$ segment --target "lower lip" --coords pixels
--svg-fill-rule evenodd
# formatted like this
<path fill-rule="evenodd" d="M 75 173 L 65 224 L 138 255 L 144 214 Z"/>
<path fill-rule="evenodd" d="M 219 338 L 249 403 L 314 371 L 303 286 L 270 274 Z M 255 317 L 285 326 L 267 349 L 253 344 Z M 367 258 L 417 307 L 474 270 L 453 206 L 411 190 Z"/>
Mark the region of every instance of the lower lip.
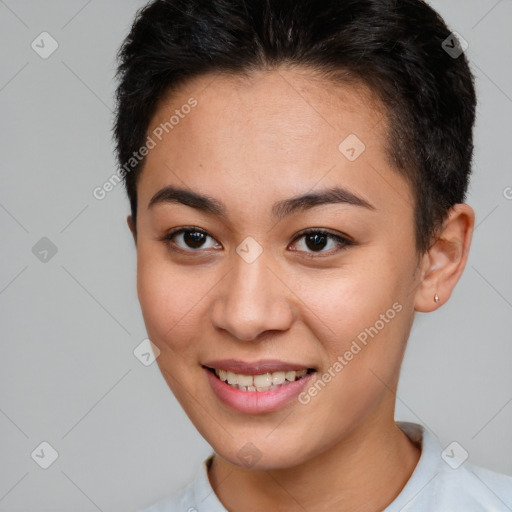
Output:
<path fill-rule="evenodd" d="M 297 397 L 310 381 L 315 373 L 308 373 L 303 377 L 293 382 L 289 382 L 277 388 L 267 391 L 245 391 L 234 388 L 217 377 L 212 371 L 205 369 L 211 386 L 216 395 L 223 403 L 232 408 L 243 413 L 254 414 L 272 412 L 280 409 Z"/>

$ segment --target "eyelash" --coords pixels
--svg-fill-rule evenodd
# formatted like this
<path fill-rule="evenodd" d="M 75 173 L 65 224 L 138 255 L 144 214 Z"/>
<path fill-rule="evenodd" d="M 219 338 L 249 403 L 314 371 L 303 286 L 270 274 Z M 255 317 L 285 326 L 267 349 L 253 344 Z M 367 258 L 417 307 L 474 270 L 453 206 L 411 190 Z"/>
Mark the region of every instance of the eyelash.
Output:
<path fill-rule="evenodd" d="M 339 243 L 340 245 L 337 249 L 329 251 L 310 252 L 304 251 L 293 251 L 296 252 L 302 252 L 308 258 L 316 258 L 325 256 L 331 256 L 345 249 L 349 246 L 355 245 L 355 243 L 347 237 L 341 236 L 319 228 L 320 229 L 309 229 L 301 232 L 293 239 L 292 243 L 295 243 L 299 240 L 310 235 L 317 234 L 324 236 Z M 192 254 L 205 251 L 201 249 L 184 249 L 180 247 L 175 247 L 173 240 L 176 236 L 185 233 L 201 233 L 213 239 L 204 229 L 191 226 L 189 227 L 183 227 L 172 230 L 164 235 L 160 240 L 165 243 L 170 250 L 177 252 Z"/>

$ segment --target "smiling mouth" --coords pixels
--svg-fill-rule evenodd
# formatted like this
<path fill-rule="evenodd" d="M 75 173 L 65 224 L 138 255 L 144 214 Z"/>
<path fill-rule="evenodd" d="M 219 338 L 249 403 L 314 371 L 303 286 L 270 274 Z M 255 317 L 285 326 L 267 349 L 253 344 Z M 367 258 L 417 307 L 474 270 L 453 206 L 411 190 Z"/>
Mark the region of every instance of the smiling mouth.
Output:
<path fill-rule="evenodd" d="M 257 375 L 246 375 L 220 369 L 212 368 L 204 366 L 204 368 L 211 372 L 220 380 L 231 387 L 238 390 L 253 392 L 263 392 L 273 390 L 301 379 L 307 375 L 316 371 L 312 368 L 299 370 L 269 372 Z"/>

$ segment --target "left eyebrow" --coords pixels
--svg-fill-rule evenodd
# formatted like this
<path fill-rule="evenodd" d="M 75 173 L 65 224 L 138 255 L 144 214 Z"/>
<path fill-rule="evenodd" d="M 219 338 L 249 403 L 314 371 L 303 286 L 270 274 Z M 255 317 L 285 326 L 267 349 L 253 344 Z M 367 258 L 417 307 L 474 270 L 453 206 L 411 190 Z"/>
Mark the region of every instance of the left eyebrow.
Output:
<path fill-rule="evenodd" d="M 324 189 L 317 192 L 312 192 L 276 202 L 272 208 L 272 217 L 276 219 L 281 219 L 298 212 L 307 210 L 317 206 L 328 204 L 347 204 L 361 207 L 373 210 L 377 209 L 370 202 L 356 195 L 347 189 L 342 187 L 333 187 L 335 188 Z M 176 203 L 185 205 L 211 215 L 224 218 L 227 218 L 227 208 L 221 201 L 209 196 L 201 194 L 197 192 L 182 188 L 171 186 L 166 186 L 154 194 L 148 205 L 148 209 L 160 203 Z"/>
<path fill-rule="evenodd" d="M 298 196 L 278 202 L 273 206 L 272 211 L 273 218 L 281 219 L 296 212 L 303 211 L 321 205 L 342 203 L 366 208 L 372 210 L 376 209 L 370 202 L 356 195 L 347 189 L 342 187 L 333 187 L 335 188 L 324 189 L 317 192 L 313 192 Z"/>

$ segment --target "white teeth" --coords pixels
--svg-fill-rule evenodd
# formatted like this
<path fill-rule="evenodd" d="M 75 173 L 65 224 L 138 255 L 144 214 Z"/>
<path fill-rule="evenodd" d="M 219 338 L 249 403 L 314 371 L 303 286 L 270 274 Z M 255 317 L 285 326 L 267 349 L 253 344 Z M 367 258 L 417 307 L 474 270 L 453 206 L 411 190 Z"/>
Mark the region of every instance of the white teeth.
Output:
<path fill-rule="evenodd" d="M 239 389 L 246 391 L 267 391 L 279 387 L 287 382 L 292 382 L 306 375 L 308 370 L 292 371 L 279 371 L 271 373 L 266 373 L 258 375 L 254 375 L 237 374 L 233 372 L 220 369 L 215 369 L 215 373 L 222 381 L 226 382 L 233 387 Z"/>
<path fill-rule="evenodd" d="M 273 385 L 279 385 L 284 383 L 286 379 L 285 376 L 285 372 L 283 371 L 277 371 L 279 372 L 274 372 L 272 375 L 272 379 Z"/>
<path fill-rule="evenodd" d="M 241 386 L 247 387 L 248 386 L 252 386 L 254 382 L 253 381 L 253 377 L 248 375 L 238 374 L 238 385 Z M 223 380 L 226 380 L 224 379 L 220 378 Z"/>
<path fill-rule="evenodd" d="M 257 375 L 253 376 L 254 384 L 257 388 L 263 388 L 268 387 L 273 384 L 272 383 L 272 375 L 269 373 L 265 373 L 267 374 Z"/>

